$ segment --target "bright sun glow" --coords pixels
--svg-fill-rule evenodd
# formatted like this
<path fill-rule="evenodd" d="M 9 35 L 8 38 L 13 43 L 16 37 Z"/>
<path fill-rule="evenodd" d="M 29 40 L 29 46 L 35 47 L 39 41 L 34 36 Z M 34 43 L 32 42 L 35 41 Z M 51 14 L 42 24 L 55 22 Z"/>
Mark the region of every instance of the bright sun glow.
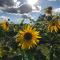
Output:
<path fill-rule="evenodd" d="M 17 0 L 12 0 L 15 2 L 17 2 Z"/>
<path fill-rule="evenodd" d="M 32 5 L 32 6 L 38 2 L 38 0 L 27 0 L 28 4 Z"/>

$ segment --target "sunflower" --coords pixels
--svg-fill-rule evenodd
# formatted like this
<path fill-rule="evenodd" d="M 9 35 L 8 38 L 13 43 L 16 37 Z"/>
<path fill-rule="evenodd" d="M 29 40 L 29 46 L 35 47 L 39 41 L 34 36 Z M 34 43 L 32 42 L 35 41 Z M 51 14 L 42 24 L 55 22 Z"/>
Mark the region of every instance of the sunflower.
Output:
<path fill-rule="evenodd" d="M 16 41 L 19 42 L 19 47 L 20 45 L 22 49 L 29 49 L 35 46 L 35 44 L 36 46 L 39 41 L 39 39 L 37 39 L 42 37 L 40 35 L 39 37 L 39 32 L 35 30 L 37 29 L 35 28 L 34 28 L 30 25 L 28 25 L 24 27 L 23 30 L 19 31 L 18 35 L 17 36 Z"/>
<path fill-rule="evenodd" d="M 60 20 L 56 20 L 52 21 L 48 21 L 47 27 L 48 25 L 48 31 L 53 32 L 57 32 L 60 28 Z"/>
<path fill-rule="evenodd" d="M 5 21 L 1 23 L 0 26 L 3 30 L 8 31 L 9 29 L 9 23 L 6 21 Z"/>

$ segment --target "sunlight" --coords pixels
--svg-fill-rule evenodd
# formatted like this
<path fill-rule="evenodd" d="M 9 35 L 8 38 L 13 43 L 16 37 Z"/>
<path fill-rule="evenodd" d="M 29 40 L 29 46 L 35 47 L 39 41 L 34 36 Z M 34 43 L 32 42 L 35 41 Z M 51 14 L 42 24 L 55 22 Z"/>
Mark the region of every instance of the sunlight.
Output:
<path fill-rule="evenodd" d="M 27 3 L 33 6 L 34 5 L 39 1 L 37 0 L 27 0 Z"/>
<path fill-rule="evenodd" d="M 12 0 L 15 2 L 17 2 L 17 0 Z"/>

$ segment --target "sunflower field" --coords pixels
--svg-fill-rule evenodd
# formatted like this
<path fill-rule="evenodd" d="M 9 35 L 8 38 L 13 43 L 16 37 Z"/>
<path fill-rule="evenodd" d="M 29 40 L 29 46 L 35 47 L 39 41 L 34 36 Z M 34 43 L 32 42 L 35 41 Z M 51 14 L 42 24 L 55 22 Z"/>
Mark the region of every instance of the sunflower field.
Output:
<path fill-rule="evenodd" d="M 10 24 L 6 21 L 2 21 L 4 22 L 0 23 L 0 60 L 60 60 L 60 17 L 56 15 L 57 16 L 52 16 L 52 19 L 50 20 L 45 19 L 47 18 L 42 19 L 44 18 L 40 17 L 35 21 L 33 19 L 29 18 L 27 18 L 31 21 L 30 24 L 23 24 L 23 22 L 20 23 L 22 24 L 14 24 L 10 23 Z"/>

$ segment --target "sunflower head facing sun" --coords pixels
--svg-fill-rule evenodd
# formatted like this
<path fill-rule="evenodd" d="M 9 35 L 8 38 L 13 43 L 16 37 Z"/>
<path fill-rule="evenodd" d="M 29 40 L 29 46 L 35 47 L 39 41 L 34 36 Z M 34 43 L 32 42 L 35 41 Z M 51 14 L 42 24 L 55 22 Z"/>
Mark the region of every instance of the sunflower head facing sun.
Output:
<path fill-rule="evenodd" d="M 0 26 L 4 31 L 8 31 L 9 29 L 9 23 L 6 21 L 5 21 L 1 23 Z"/>
<path fill-rule="evenodd" d="M 56 21 L 52 21 L 48 22 L 48 31 L 53 32 L 57 32 L 60 28 L 60 20 L 54 20 Z"/>
<path fill-rule="evenodd" d="M 42 37 L 40 35 L 39 37 L 39 32 L 35 30 L 37 29 L 35 27 L 34 29 L 31 25 L 27 25 L 26 28 L 25 26 L 21 32 L 20 30 L 17 36 L 16 41 L 19 42 L 19 47 L 20 45 L 22 49 L 30 49 L 30 48 L 35 46 L 35 44 L 36 46 L 39 41 L 39 39 L 37 39 Z"/>

